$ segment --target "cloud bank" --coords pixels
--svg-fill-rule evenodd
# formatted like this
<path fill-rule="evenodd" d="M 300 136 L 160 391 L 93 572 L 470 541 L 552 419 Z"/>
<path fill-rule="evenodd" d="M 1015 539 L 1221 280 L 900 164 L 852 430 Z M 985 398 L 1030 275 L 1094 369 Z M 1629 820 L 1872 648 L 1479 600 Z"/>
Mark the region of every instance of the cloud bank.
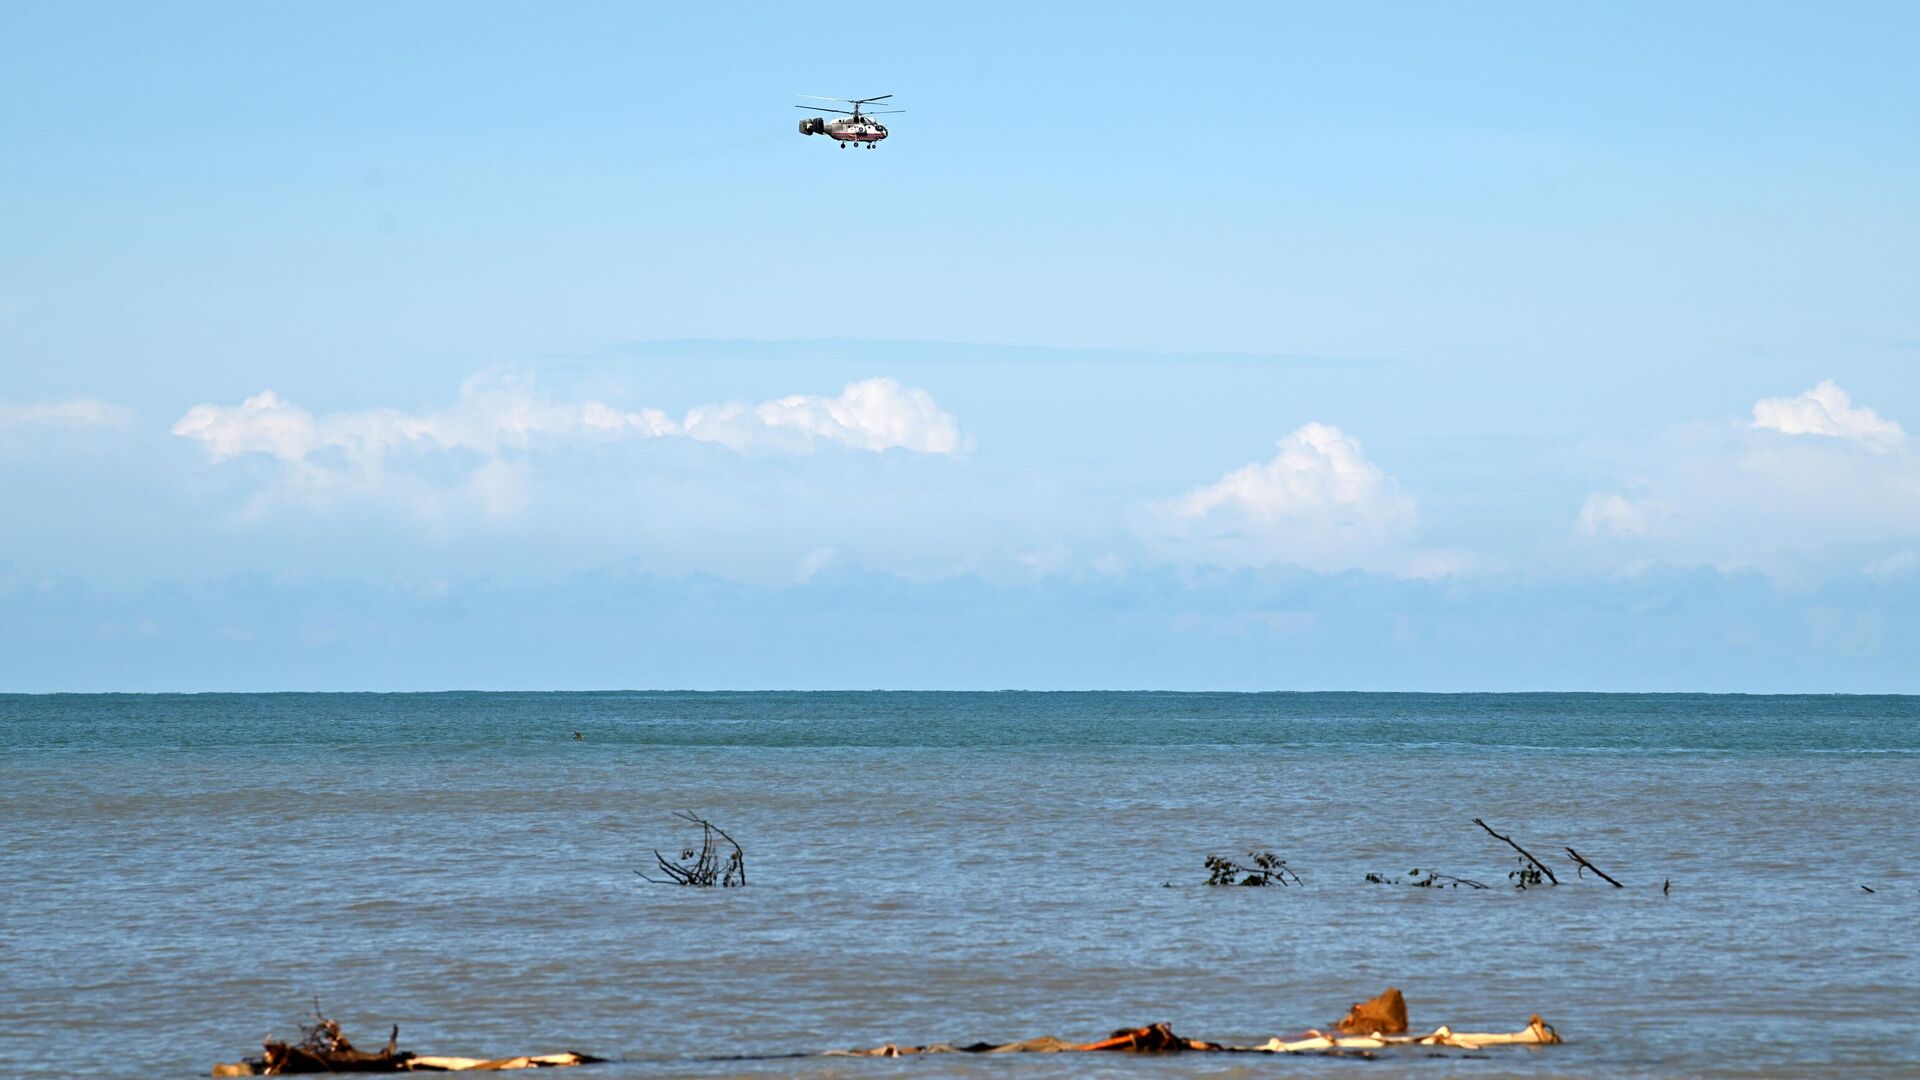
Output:
<path fill-rule="evenodd" d="M 1573 521 L 1574 531 L 1612 545 L 1631 559 L 1770 570 L 1806 565 L 1831 549 L 1855 560 L 1861 550 L 1888 550 L 1920 537 L 1920 461 L 1900 424 L 1853 402 L 1847 392 L 1828 380 L 1802 393 L 1754 402 L 1751 422 L 1737 425 L 1695 425 L 1667 433 L 1649 452 L 1637 476 L 1617 490 L 1590 493 Z"/>
<path fill-rule="evenodd" d="M 1417 515 L 1414 500 L 1366 456 L 1360 442 L 1332 425 L 1315 422 L 1299 428 L 1278 442 L 1278 452 L 1270 461 L 1250 463 L 1155 507 L 1172 554 L 1221 565 L 1252 566 L 1283 561 L 1321 570 L 1379 566 L 1390 549 L 1411 534 Z"/>
<path fill-rule="evenodd" d="M 801 454 L 827 447 L 947 455 L 963 453 L 969 446 L 957 423 L 926 391 L 903 386 L 887 377 L 848 384 L 838 396 L 793 395 L 757 404 L 734 402 L 696 407 L 679 420 L 656 408 L 622 409 L 597 400 L 557 401 L 540 397 L 528 381 L 498 372 L 486 372 L 465 381 L 451 407 L 414 413 L 386 407 L 318 415 L 267 390 L 232 405 L 202 404 L 192 407 L 172 426 L 172 434 L 199 443 L 208 460 L 217 464 L 256 454 L 279 462 L 291 478 L 313 489 L 371 486 L 398 464 L 433 454 L 462 453 L 488 459 L 468 477 L 468 486 L 491 508 L 506 510 L 518 505 L 522 474 L 504 455 L 585 443 L 678 438 L 716 444 L 742 454 Z"/>

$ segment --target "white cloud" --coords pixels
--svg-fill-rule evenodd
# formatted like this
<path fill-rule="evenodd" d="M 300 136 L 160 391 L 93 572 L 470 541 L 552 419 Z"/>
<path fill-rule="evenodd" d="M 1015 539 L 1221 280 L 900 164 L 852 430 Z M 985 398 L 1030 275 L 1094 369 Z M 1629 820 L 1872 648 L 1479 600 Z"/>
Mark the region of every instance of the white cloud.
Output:
<path fill-rule="evenodd" d="M 967 448 L 955 419 L 941 409 L 927 391 L 904 387 L 891 378 L 875 378 L 847 385 L 838 397 L 794 395 L 754 405 L 736 402 L 690 409 L 680 430 L 691 439 L 713 442 L 741 451 L 806 451 L 823 442 L 868 451 L 900 449 L 921 453 L 953 455 Z"/>
<path fill-rule="evenodd" d="M 1853 406 L 1849 394 L 1830 380 L 1824 380 L 1809 390 L 1792 397 L 1762 399 L 1754 404 L 1752 427 L 1794 435 L 1817 435 L 1843 439 L 1881 450 L 1888 450 L 1904 443 L 1907 435 L 1898 423 L 1884 419 L 1870 408 Z"/>
<path fill-rule="evenodd" d="M 1589 495 L 1576 520 L 1576 529 L 1586 535 L 1644 536 L 1649 531 L 1646 510 L 1622 495 L 1594 493 Z"/>
<path fill-rule="evenodd" d="M 220 462 L 251 453 L 265 454 L 302 470 L 317 479 L 343 470 L 362 473 L 376 471 L 387 457 L 402 451 L 463 450 L 493 457 L 508 448 L 527 449 L 539 441 L 675 435 L 678 426 L 660 410 L 621 411 L 598 402 L 554 403 L 540 400 L 524 382 L 496 373 L 485 373 L 466 380 L 452 408 L 417 413 L 381 408 L 317 416 L 267 390 L 234 406 L 203 404 L 192 407 L 171 429 L 174 435 L 199 441 L 212 462 Z"/>
<path fill-rule="evenodd" d="M 1854 572 L 1863 552 L 1892 551 L 1920 536 L 1920 461 L 1900 425 L 1853 401 L 1829 380 L 1800 395 L 1756 401 L 1751 422 L 1690 425 L 1670 431 L 1626 464 L 1629 495 L 1603 491 L 1590 494 L 1574 518 L 1574 531 L 1599 539 L 1596 551 L 1618 557 L 1617 542 L 1632 539 L 1632 560 L 1759 570 L 1800 577 L 1816 572 Z"/>
<path fill-rule="evenodd" d="M 1226 565 L 1256 565 L 1286 561 L 1320 570 L 1381 565 L 1397 555 L 1393 550 L 1412 531 L 1417 515 L 1414 500 L 1365 455 L 1359 442 L 1331 425 L 1310 422 L 1280 441 L 1275 458 L 1231 470 L 1215 482 L 1190 491 L 1156 507 L 1171 554 Z"/>
<path fill-rule="evenodd" d="M 119 426 L 128 422 L 132 414 L 122 407 L 90 398 L 75 398 L 62 401 L 12 404 L 0 401 L 0 426 L 46 426 L 91 427 Z"/>
<path fill-rule="evenodd" d="M 190 409 L 172 426 L 172 434 L 198 442 L 215 464 L 254 454 L 280 461 L 291 479 L 308 491 L 373 488 L 400 462 L 415 462 L 421 455 L 452 452 L 485 458 L 467 478 L 466 487 L 494 517 L 510 514 L 526 502 L 525 466 L 504 467 L 502 455 L 584 442 L 676 438 L 716 443 L 741 452 L 806 452 L 824 444 L 877 452 L 896 449 L 919 453 L 957 454 L 966 446 L 955 419 L 941 410 L 928 393 L 882 378 L 849 384 L 838 397 L 792 396 L 756 405 L 741 403 L 696 407 L 680 422 L 655 408 L 623 409 L 595 400 L 555 401 L 539 397 L 528 382 L 493 371 L 466 380 L 450 408 L 413 412 L 382 408 L 317 415 L 267 390 L 231 406 L 200 404 Z"/>

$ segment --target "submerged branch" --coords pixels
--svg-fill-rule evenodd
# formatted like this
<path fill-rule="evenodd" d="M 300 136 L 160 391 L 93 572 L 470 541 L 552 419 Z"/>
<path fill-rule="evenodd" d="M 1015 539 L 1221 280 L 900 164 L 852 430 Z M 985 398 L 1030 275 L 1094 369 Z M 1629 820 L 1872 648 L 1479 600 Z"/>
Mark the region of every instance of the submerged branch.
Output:
<path fill-rule="evenodd" d="M 677 860 L 670 859 L 657 850 L 653 851 L 657 866 L 668 877 L 655 879 L 639 869 L 632 872 L 650 883 L 700 887 L 730 887 L 743 886 L 747 883 L 743 849 L 730 835 L 710 822 L 688 811 L 677 811 L 674 816 L 701 827 L 700 847 L 683 849 Z M 716 838 L 732 850 L 723 857 L 721 845 Z"/>
<path fill-rule="evenodd" d="M 1558 884 L 1557 878 L 1550 869 L 1509 837 L 1495 831 L 1480 818 L 1476 818 L 1472 821 L 1492 836 L 1508 844 L 1554 885 Z"/>
<path fill-rule="evenodd" d="M 1622 884 L 1595 866 L 1568 845 L 1565 849 L 1571 857 L 1580 867 L 1581 871 L 1590 870 L 1603 879 L 1617 888 L 1625 888 Z"/>

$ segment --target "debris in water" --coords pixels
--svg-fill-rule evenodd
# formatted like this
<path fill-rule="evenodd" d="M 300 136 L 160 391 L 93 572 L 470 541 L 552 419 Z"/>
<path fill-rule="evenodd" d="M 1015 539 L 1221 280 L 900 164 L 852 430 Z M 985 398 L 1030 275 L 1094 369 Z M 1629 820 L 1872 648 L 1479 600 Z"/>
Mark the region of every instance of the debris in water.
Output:
<path fill-rule="evenodd" d="M 635 874 L 652 883 L 700 887 L 733 887 L 747 885 L 743 849 L 730 835 L 710 822 L 687 811 L 677 811 L 674 816 L 700 827 L 701 839 L 699 848 L 688 847 L 682 850 L 677 860 L 669 860 L 656 849 L 653 853 L 659 868 L 668 877 L 654 878 L 636 869 Z M 716 838 L 732 849 L 723 862 L 721 856 L 722 849 Z"/>
<path fill-rule="evenodd" d="M 1354 1005 L 1333 1034 L 1312 1030 L 1291 1038 L 1273 1038 L 1256 1045 L 1223 1044 L 1180 1036 L 1164 1023 L 1117 1030 L 1110 1038 L 1084 1044 L 1047 1036 L 1001 1044 L 983 1042 L 963 1045 L 940 1043 L 918 1046 L 890 1043 L 871 1048 L 828 1051 L 810 1056 L 849 1057 L 893 1057 L 946 1053 L 983 1054 L 1101 1052 L 1160 1053 L 1203 1052 L 1280 1053 L 1373 1057 L 1377 1051 L 1399 1048 L 1442 1048 L 1466 1051 L 1501 1045 L 1534 1046 L 1561 1044 L 1562 1038 L 1536 1014 L 1530 1017 L 1527 1027 L 1517 1032 L 1457 1032 L 1445 1024 L 1424 1035 L 1407 1035 L 1407 1010 L 1401 991 L 1390 987 L 1375 998 Z"/>
<path fill-rule="evenodd" d="M 393 1026 L 386 1046 L 376 1053 L 359 1050 L 341 1033 L 338 1023 L 322 1014 L 315 1001 L 312 1023 L 305 1027 L 299 1042 L 289 1043 L 268 1038 L 263 1042 L 263 1056 L 234 1063 L 214 1064 L 212 1077 L 333 1073 L 376 1073 L 422 1071 L 496 1071 L 581 1065 L 602 1060 L 574 1052 L 495 1059 L 423 1055 L 397 1049 L 398 1026 Z"/>
<path fill-rule="evenodd" d="M 1403 995 L 1397 988 L 1389 987 L 1379 995 L 1364 1002 L 1355 1003 L 1336 1026 L 1339 1033 L 1351 1035 L 1404 1034 L 1408 1027 L 1407 1010 Z"/>

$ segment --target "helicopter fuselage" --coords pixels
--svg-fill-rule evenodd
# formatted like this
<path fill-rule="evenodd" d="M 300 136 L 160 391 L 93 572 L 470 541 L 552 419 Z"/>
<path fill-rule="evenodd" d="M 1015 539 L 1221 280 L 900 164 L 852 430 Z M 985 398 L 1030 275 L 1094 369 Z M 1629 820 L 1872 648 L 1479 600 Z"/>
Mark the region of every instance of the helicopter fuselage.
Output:
<path fill-rule="evenodd" d="M 848 119 L 836 119 L 827 123 L 825 133 L 837 141 L 856 142 L 878 142 L 888 137 L 887 129 L 882 125 L 862 117 L 858 120 Z"/>
<path fill-rule="evenodd" d="M 871 149 L 879 142 L 887 138 L 889 133 L 887 127 L 876 120 L 865 108 L 871 103 L 888 99 L 893 95 L 882 95 L 876 98 L 858 99 L 821 99 L 842 102 L 851 106 L 852 110 L 802 106 L 798 108 L 840 114 L 832 119 L 816 116 L 801 120 L 798 125 L 800 133 L 805 135 L 824 134 L 844 148 L 848 144 L 862 144 Z M 898 112 L 903 110 L 882 108 L 881 112 Z"/>
<path fill-rule="evenodd" d="M 825 134 L 835 141 L 857 143 L 875 143 L 888 137 L 888 132 L 885 126 L 866 117 L 830 119 L 816 118 L 802 122 L 801 129 L 804 134 Z"/>

